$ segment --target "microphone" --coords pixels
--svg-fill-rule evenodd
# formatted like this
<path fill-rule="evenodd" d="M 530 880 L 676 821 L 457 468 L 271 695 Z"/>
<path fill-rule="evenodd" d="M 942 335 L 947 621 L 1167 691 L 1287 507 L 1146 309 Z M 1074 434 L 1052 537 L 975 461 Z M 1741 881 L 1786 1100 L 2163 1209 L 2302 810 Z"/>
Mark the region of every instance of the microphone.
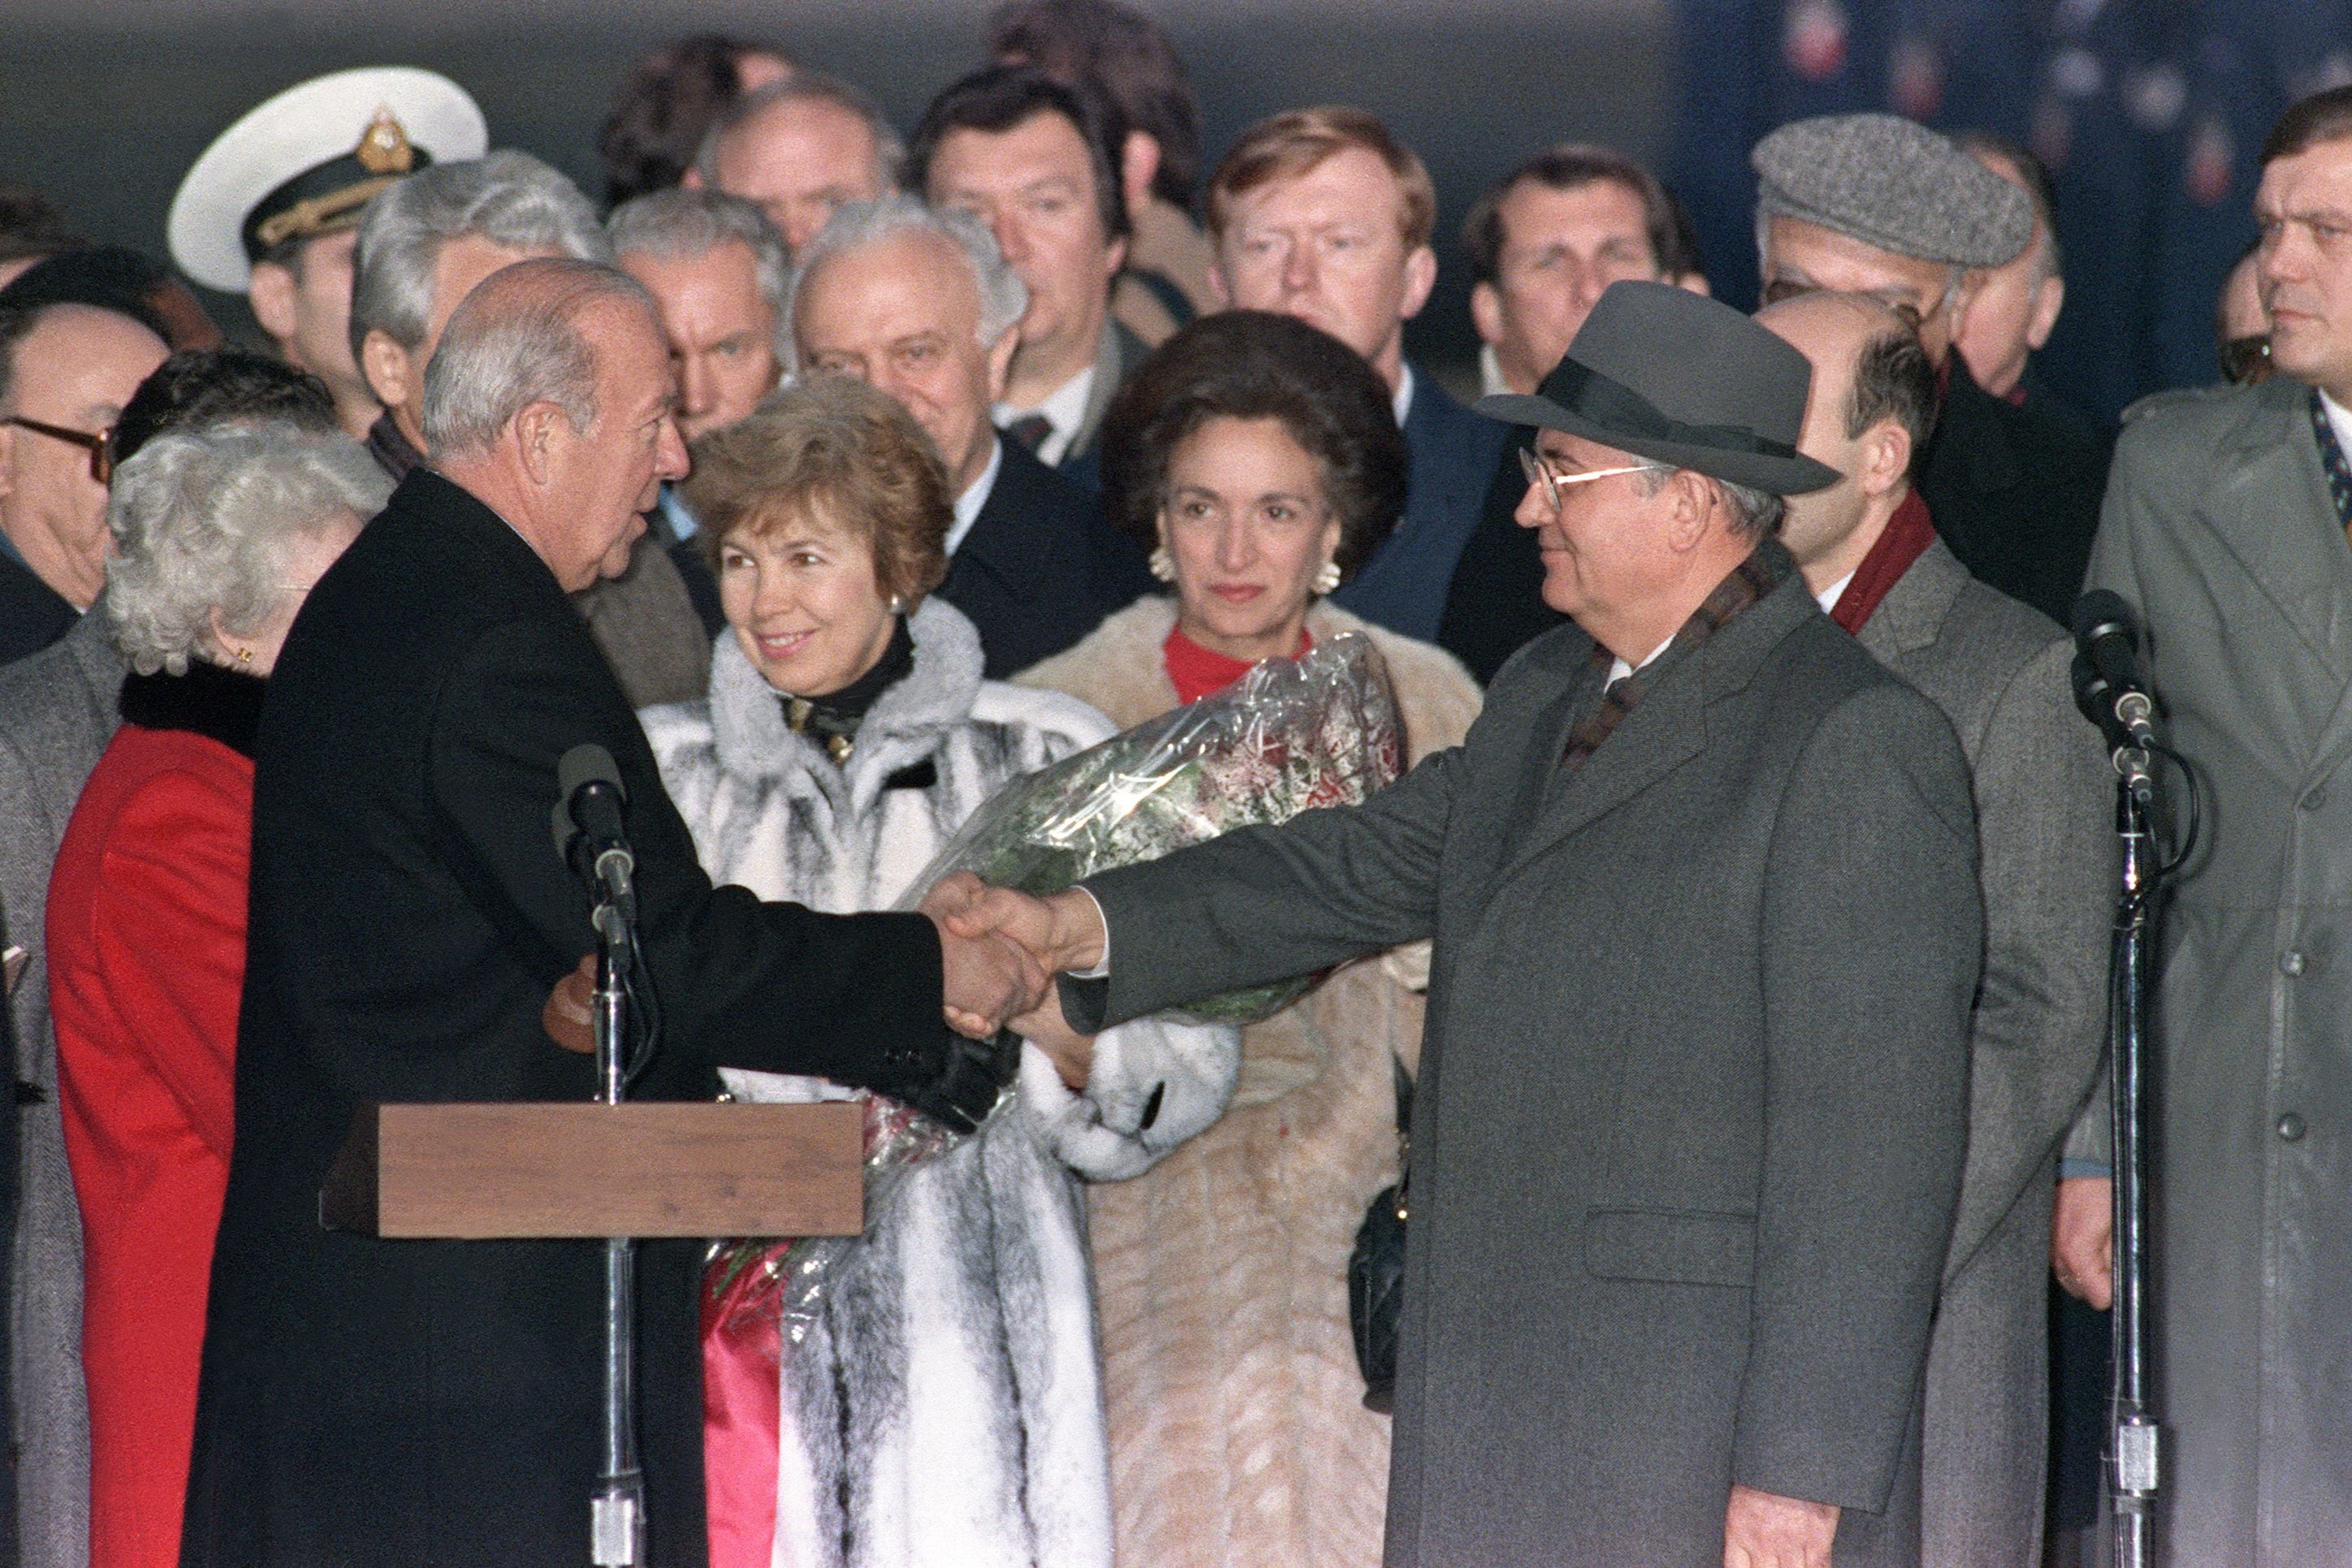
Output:
<path fill-rule="evenodd" d="M 2147 748 L 2138 742 L 2132 728 L 2119 714 L 2122 700 L 2086 653 L 2077 653 L 2071 666 L 2072 685 L 2078 709 L 2103 732 L 2115 766 L 2133 793 L 2144 805 L 2153 801 L 2153 779 Z M 2145 702 L 2144 694 L 2127 694 Z"/>
<path fill-rule="evenodd" d="M 591 882 L 606 900 L 633 914 L 634 857 L 626 840 L 625 823 L 626 795 L 614 759 L 606 748 L 590 742 L 567 749 L 558 763 L 559 797 L 553 814 L 554 839 L 559 854 L 584 880 Z"/>
<path fill-rule="evenodd" d="M 2074 684 L 2078 706 L 2107 733 L 2116 748 L 2152 749 L 2156 745 L 2153 703 L 2137 666 L 2137 633 L 2128 605 L 2111 591 L 2095 590 L 2083 594 L 2074 604 L 2071 619 L 2080 663 L 2087 663 L 2100 688 L 2096 700 L 2128 738 L 2117 741 L 2109 719 L 2093 712 L 2085 684 L 2078 669 Z"/>

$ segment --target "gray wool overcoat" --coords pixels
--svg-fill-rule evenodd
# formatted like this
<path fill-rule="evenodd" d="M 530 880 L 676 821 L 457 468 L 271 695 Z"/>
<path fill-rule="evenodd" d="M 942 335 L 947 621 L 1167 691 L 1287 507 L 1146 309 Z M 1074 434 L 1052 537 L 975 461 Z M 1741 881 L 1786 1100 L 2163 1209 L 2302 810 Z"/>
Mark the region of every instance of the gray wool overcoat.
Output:
<path fill-rule="evenodd" d="M 1732 1484 L 1841 1504 L 1840 1565 L 1916 1562 L 1916 1441 L 1923 1357 L 1962 1163 L 1969 1011 L 1982 945 L 1974 821 L 1964 760 L 1948 722 L 1822 615 L 1795 575 L 1709 638 L 1654 663 L 1631 715 L 1578 772 L 1557 766 L 1568 733 L 1601 697 L 1591 641 L 1571 625 L 1533 643 L 1502 670 L 1469 737 L 1359 810 L 1318 811 L 1093 880 L 1110 929 L 1110 977 L 1098 1000 L 1112 1020 L 1433 934 L 1436 953 L 1413 1129 L 1412 1214 L 1387 1550 L 1391 1565 L 1715 1568 Z"/>
<path fill-rule="evenodd" d="M 87 1398 L 80 1361 L 82 1256 L 80 1221 L 64 1148 L 53 1029 L 50 1023 L 43 924 L 49 873 L 76 801 L 119 723 L 116 704 L 125 665 L 112 646 L 102 599 L 57 644 L 0 668 L 0 908 L 5 908 L 7 943 L 24 946 L 31 957 L 11 1004 L 17 1079 L 34 1087 L 31 1102 L 17 1107 L 17 1200 L 9 1289 L 16 1489 L 23 1568 L 82 1568 L 88 1560 L 89 1445 Z"/>
<path fill-rule="evenodd" d="M 2176 747 L 2195 767 L 2204 790 L 2203 839 L 2164 908 L 2156 1027 L 2153 1222 L 2156 1414 L 2168 1431 L 2158 1531 L 2168 1561 L 2219 1568 L 2300 1568 L 2352 1562 L 2352 552 L 2326 486 L 2305 386 L 2281 378 L 2251 389 L 2167 395 L 2140 407 L 2122 434 L 2089 576 L 2135 606 L 2145 628 L 2147 666 Z"/>
<path fill-rule="evenodd" d="M 2111 770 L 2097 730 L 2076 712 L 2069 682 L 2073 640 L 2042 613 L 1973 579 L 1948 549 L 1937 541 L 1892 587 L 1857 634 L 1862 645 L 1936 704 L 1952 722 L 1969 762 L 1979 820 L 1986 930 L 1985 967 L 1971 1022 L 1970 1127 L 1958 1207 L 1929 1355 L 1923 1461 L 1923 1559 L 1928 1568 L 2035 1568 L 2040 1563 L 2048 1425 L 2048 1291 L 2051 1209 L 2057 1157 L 2071 1121 L 2090 1093 L 2105 1038 L 2108 940 L 2117 877 Z"/>

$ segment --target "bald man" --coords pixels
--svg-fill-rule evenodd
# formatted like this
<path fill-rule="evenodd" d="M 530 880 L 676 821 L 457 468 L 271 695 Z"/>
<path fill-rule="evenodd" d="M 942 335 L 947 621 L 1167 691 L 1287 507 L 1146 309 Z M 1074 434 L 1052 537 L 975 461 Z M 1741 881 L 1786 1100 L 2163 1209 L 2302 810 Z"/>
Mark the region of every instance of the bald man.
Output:
<path fill-rule="evenodd" d="M 1800 450 L 1840 473 L 1836 485 L 1790 498 L 1782 537 L 1823 610 L 1885 664 L 1941 707 L 1962 739 L 1979 814 L 1985 970 L 1970 1021 L 1970 1128 L 1958 1213 L 1928 1361 L 1922 1490 L 1923 1568 L 2032 1568 L 2039 1563 L 2047 1428 L 2046 1275 L 2056 1161 L 2074 1115 L 2088 1096 L 2105 1034 L 2108 897 L 2114 883 L 2110 774 L 2093 729 L 2074 712 L 2068 678 L 2072 643 L 2047 617 L 1974 580 L 1937 537 L 1910 476 L 1933 414 L 1936 375 L 1912 326 L 1871 296 L 1812 294 L 1766 308 L 1757 319 L 1807 356 L 1814 376 Z"/>

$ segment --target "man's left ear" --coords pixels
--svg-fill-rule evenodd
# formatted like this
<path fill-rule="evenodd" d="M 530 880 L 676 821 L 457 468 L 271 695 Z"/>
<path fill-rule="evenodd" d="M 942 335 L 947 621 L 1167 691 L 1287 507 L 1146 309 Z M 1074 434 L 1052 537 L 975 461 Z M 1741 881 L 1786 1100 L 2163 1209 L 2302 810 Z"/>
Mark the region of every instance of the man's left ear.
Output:
<path fill-rule="evenodd" d="M 541 401 L 527 404 L 515 417 L 509 437 L 514 444 L 522 470 L 533 485 L 543 489 L 552 485 L 562 437 L 571 434 L 570 419 L 561 406 L 551 402 Z"/>
<path fill-rule="evenodd" d="M 1433 251 L 1426 243 L 1417 246 L 1408 255 L 1405 264 L 1405 287 L 1399 310 L 1400 319 L 1412 319 L 1423 308 L 1434 285 L 1438 265 Z"/>
<path fill-rule="evenodd" d="M 2063 278 L 2053 275 L 2044 278 L 2037 287 L 2026 333 L 2026 340 L 2030 350 L 2037 351 L 2043 348 L 2051 336 L 2063 306 L 2065 289 Z"/>
<path fill-rule="evenodd" d="M 1706 537 L 1707 518 L 1717 499 L 1717 493 L 1706 477 L 1688 469 L 1674 473 L 1666 483 L 1672 499 L 1666 518 L 1665 536 L 1668 545 L 1676 554 L 1686 554 L 1696 549 Z M 1643 482 L 1643 476 L 1633 476 L 1633 482 Z"/>
<path fill-rule="evenodd" d="M 1910 434 L 1900 423 L 1885 418 L 1866 432 L 1861 442 L 1862 463 L 1856 476 L 1864 494 L 1874 498 L 1886 495 L 1907 479 L 1913 451 Z"/>

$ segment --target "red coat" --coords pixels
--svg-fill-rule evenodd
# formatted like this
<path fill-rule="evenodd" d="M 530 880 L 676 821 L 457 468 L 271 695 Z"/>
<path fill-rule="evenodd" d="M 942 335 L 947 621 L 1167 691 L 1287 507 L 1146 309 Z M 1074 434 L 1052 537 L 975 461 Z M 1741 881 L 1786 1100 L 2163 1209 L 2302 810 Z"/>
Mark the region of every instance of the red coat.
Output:
<path fill-rule="evenodd" d="M 90 1560 L 110 1568 L 171 1568 L 177 1564 L 209 1270 L 230 1154 L 236 1029 L 245 961 L 253 767 L 248 749 L 262 683 L 206 668 L 185 677 L 131 677 L 125 693 L 126 718 L 79 798 L 51 877 L 47 912 L 48 960 L 65 1140 L 84 1228 L 84 1360 L 91 1413 Z"/>

